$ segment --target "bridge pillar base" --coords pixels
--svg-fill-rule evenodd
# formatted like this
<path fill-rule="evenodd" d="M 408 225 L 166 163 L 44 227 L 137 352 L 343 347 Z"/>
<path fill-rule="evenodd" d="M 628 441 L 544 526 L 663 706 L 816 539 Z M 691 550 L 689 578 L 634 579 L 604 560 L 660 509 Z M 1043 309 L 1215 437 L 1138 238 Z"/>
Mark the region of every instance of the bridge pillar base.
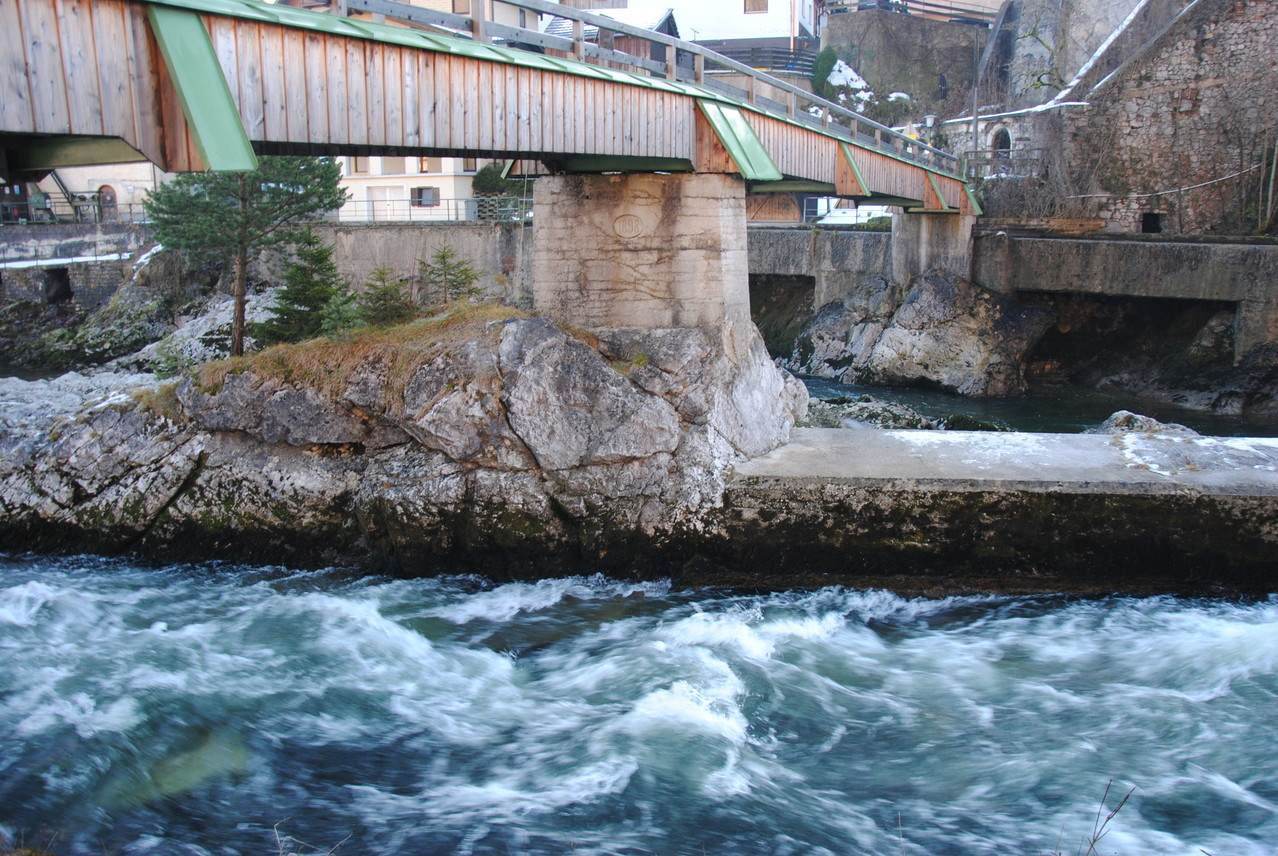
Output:
<path fill-rule="evenodd" d="M 533 257 L 533 295 L 535 311 L 560 322 L 587 329 L 626 328 L 702 328 L 722 338 L 725 354 L 734 359 L 759 337 L 750 318 L 744 182 L 737 177 L 717 174 L 556 175 L 537 179 L 534 192 Z"/>
<path fill-rule="evenodd" d="M 915 276 L 937 268 L 970 279 L 972 274 L 972 232 L 976 218 L 972 215 L 913 213 L 909 214 L 897 214 L 892 217 L 892 277 L 895 282 L 905 283 Z"/>

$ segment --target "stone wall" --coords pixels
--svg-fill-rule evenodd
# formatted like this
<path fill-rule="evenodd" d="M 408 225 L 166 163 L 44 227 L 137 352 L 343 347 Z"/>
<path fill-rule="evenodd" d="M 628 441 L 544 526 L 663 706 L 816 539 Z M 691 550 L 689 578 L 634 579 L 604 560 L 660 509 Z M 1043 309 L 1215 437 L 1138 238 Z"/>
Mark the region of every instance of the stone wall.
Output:
<path fill-rule="evenodd" d="M 1087 96 L 1091 107 L 1071 111 L 1064 141 L 1071 185 L 1083 189 L 1085 211 L 1103 217 L 1128 232 L 1157 228 L 1164 232 L 1193 233 L 1217 230 L 1243 233 L 1256 226 L 1249 208 L 1255 205 L 1266 152 L 1278 129 L 1278 17 L 1270 0 L 1201 0 L 1146 50 Z"/>
<path fill-rule="evenodd" d="M 106 303 L 121 285 L 129 278 L 131 261 L 126 259 L 85 263 L 40 265 L 0 270 L 0 301 L 28 301 L 38 303 L 57 303 L 73 301 L 81 307 L 92 310 Z"/>

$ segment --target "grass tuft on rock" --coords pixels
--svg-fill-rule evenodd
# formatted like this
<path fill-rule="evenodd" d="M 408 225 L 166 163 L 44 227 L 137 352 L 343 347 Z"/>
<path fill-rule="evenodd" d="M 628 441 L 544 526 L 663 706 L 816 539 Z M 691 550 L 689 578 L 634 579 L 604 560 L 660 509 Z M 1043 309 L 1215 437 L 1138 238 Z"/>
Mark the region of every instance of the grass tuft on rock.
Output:
<path fill-rule="evenodd" d="M 530 317 L 527 312 L 499 303 L 456 302 L 436 315 L 389 327 L 370 327 L 346 331 L 337 336 L 318 338 L 294 344 L 280 344 L 251 355 L 206 363 L 198 368 L 196 378 L 201 390 L 215 390 L 220 388 L 228 375 L 247 372 L 313 388 L 335 398 L 342 394 L 351 375 L 361 366 L 373 360 L 390 363 L 388 395 L 401 395 L 414 367 L 462 343 L 487 336 L 495 339 L 503 323 L 512 319 Z"/>

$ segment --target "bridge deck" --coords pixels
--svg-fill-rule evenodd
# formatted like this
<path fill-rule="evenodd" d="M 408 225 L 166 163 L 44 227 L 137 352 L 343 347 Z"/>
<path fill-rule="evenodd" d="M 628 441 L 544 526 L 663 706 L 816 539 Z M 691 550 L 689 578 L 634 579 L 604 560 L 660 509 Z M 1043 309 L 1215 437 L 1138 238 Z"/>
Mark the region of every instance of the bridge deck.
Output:
<path fill-rule="evenodd" d="M 972 212 L 962 180 L 943 171 L 924 147 L 889 154 L 692 84 L 657 78 L 395 26 L 383 25 L 243 0 L 0 0 L 0 138 L 6 174 L 44 170 L 60 165 L 145 158 L 170 171 L 242 167 L 246 156 L 277 153 L 491 156 L 541 161 L 560 171 L 649 170 L 739 173 L 759 190 L 786 187 L 892 202 L 927 211 Z"/>

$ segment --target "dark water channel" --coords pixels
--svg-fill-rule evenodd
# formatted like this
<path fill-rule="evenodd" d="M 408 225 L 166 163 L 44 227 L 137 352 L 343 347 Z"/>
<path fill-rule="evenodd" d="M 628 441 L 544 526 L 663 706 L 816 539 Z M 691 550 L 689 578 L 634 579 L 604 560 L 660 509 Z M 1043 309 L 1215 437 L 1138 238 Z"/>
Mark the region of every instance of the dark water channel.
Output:
<path fill-rule="evenodd" d="M 268 854 L 335 850 L 339 854 L 687 854 L 901 854 L 914 855 L 1083 853 L 1108 782 L 1114 781 L 1107 806 L 1134 787 L 1098 852 L 1131 856 L 1257 856 L 1278 850 L 1278 601 L 1039 597 L 905 600 L 886 593 L 832 588 L 802 593 L 748 594 L 579 578 L 497 586 L 469 576 L 409 581 L 214 564 L 153 568 L 89 557 L 54 560 L 0 556 L 0 829 L 59 854 Z M 276 846 L 277 829 L 320 849 Z"/>
<path fill-rule="evenodd" d="M 1166 422 L 1179 423 L 1208 436 L 1239 436 L 1278 437 L 1278 422 L 1224 415 L 1179 407 L 1164 401 L 1138 398 L 1121 393 L 1062 386 L 1042 386 L 1023 396 L 973 398 L 940 391 L 908 387 L 850 386 L 819 378 L 803 378 L 813 398 L 823 399 L 869 395 L 877 399 L 901 403 L 934 420 L 961 414 L 1017 431 L 1040 433 L 1046 432 L 1077 433 L 1096 426 L 1118 410 L 1127 410 Z"/>

